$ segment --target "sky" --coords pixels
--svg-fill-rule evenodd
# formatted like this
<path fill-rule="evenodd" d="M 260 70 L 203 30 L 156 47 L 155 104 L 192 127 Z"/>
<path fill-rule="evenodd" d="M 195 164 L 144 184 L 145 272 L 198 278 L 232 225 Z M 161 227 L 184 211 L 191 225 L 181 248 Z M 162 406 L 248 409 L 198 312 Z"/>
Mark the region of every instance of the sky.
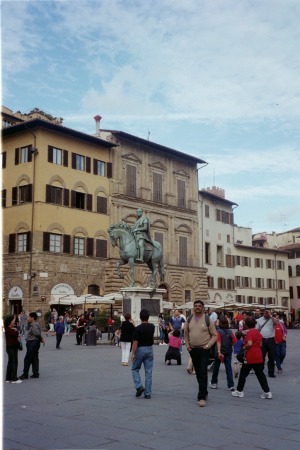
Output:
<path fill-rule="evenodd" d="M 102 115 L 101 128 L 117 129 L 203 159 L 209 164 L 199 170 L 199 189 L 215 186 L 225 189 L 225 198 L 240 205 L 234 210 L 236 225 L 252 228 L 253 233 L 274 231 L 280 233 L 300 226 L 300 24 L 300 0 L 130 0 L 16 1 L 1 1 L 1 26 L 2 104 L 14 111 L 28 112 L 36 107 L 57 117 L 63 117 L 65 126 L 91 134 L 95 133 L 94 115 Z"/>

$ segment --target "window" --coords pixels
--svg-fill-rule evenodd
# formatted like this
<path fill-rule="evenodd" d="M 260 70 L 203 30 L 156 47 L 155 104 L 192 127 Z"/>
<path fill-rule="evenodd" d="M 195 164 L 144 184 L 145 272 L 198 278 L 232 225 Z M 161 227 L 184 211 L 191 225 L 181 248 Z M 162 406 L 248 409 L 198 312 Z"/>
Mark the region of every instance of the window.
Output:
<path fill-rule="evenodd" d="M 241 265 L 241 256 L 235 256 L 235 265 Z"/>
<path fill-rule="evenodd" d="M 266 262 L 266 268 L 269 269 L 274 269 L 275 265 L 274 261 L 270 259 L 267 259 Z"/>
<path fill-rule="evenodd" d="M 249 257 L 243 257 L 243 264 L 244 266 L 248 266 L 251 267 L 251 258 Z"/>
<path fill-rule="evenodd" d="M 78 170 L 84 171 L 85 169 L 85 160 L 84 156 L 77 154 L 76 155 L 76 167 L 74 167 Z"/>
<path fill-rule="evenodd" d="M 300 296 L 300 286 L 297 286 L 297 297 L 299 300 Z"/>
<path fill-rule="evenodd" d="M 178 179 L 177 182 L 177 193 L 178 203 L 178 207 L 185 208 L 186 206 L 186 190 L 185 181 L 183 180 Z"/>
<path fill-rule="evenodd" d="M 294 299 L 294 297 L 293 286 L 290 286 L 289 289 L 290 299 Z"/>
<path fill-rule="evenodd" d="M 29 185 L 25 185 L 18 187 L 13 187 L 12 190 L 12 205 L 16 205 L 24 203 L 32 202 L 32 184 L 27 184 Z"/>
<path fill-rule="evenodd" d="M 230 235 L 227 235 L 227 243 L 230 243 L 231 242 L 230 237 Z"/>
<path fill-rule="evenodd" d="M 162 203 L 162 174 L 154 172 L 153 173 L 153 201 L 155 202 Z"/>
<path fill-rule="evenodd" d="M 107 198 L 105 197 L 97 196 L 97 211 L 98 213 L 107 214 Z"/>
<path fill-rule="evenodd" d="M 85 239 L 83 238 L 75 237 L 74 240 L 74 255 L 84 255 L 85 253 Z"/>
<path fill-rule="evenodd" d="M 75 191 L 71 190 L 71 207 L 73 208 L 85 210 L 92 211 L 92 196 L 91 194 L 87 194 L 83 192 Z"/>
<path fill-rule="evenodd" d="M 107 258 L 107 241 L 103 239 L 96 239 L 96 257 L 103 258 Z"/>
<path fill-rule="evenodd" d="M 248 296 L 248 304 L 249 304 L 255 303 L 255 299 L 256 301 L 255 297 L 251 296 Z"/>
<path fill-rule="evenodd" d="M 267 304 L 271 305 L 269 304 L 275 304 L 275 299 L 271 297 L 268 297 L 267 300 Z"/>
<path fill-rule="evenodd" d="M 179 236 L 179 265 L 183 266 L 187 266 L 187 237 L 181 236 Z"/>
<path fill-rule="evenodd" d="M 283 290 L 285 289 L 285 280 L 278 280 L 278 289 Z"/>
<path fill-rule="evenodd" d="M 300 276 L 300 265 L 297 265 L 296 268 L 296 276 Z"/>
<path fill-rule="evenodd" d="M 226 267 L 231 268 L 235 267 L 234 266 L 234 257 L 232 255 L 226 254 Z"/>
<path fill-rule="evenodd" d="M 184 299 L 185 303 L 193 301 L 192 300 L 191 290 L 185 290 L 184 293 Z"/>
<path fill-rule="evenodd" d="M 241 287 L 241 277 L 240 276 L 237 276 L 235 277 L 236 287 Z"/>
<path fill-rule="evenodd" d="M 254 258 L 254 267 L 257 268 L 263 268 L 263 259 L 259 258 Z"/>
<path fill-rule="evenodd" d="M 220 277 L 218 279 L 218 288 L 221 289 L 226 289 L 226 280 L 224 278 Z"/>
<path fill-rule="evenodd" d="M 277 263 L 277 269 L 280 270 L 285 270 L 285 265 L 284 261 L 278 260 Z"/>
<path fill-rule="evenodd" d="M 94 159 L 94 175 L 103 176 L 105 176 L 105 163 L 102 161 Z"/>
<path fill-rule="evenodd" d="M 248 288 L 252 287 L 252 281 L 251 277 L 242 277 L 242 283 L 243 287 Z"/>
<path fill-rule="evenodd" d="M 275 280 L 273 279 L 267 279 L 267 288 L 270 289 L 274 289 L 275 287 Z"/>
<path fill-rule="evenodd" d="M 205 217 L 208 218 L 209 218 L 209 205 L 205 205 Z"/>
<path fill-rule="evenodd" d="M 30 145 L 31 146 L 27 146 L 15 149 L 15 165 L 16 165 L 33 161 L 32 160 L 32 146 Z"/>
<path fill-rule="evenodd" d="M 6 189 L 4 189 L 0 192 L 2 193 L 1 199 L 2 197 L 2 208 L 5 208 L 6 206 L 6 199 L 7 193 Z"/>
<path fill-rule="evenodd" d="M 230 290 L 234 290 L 235 288 L 234 284 L 234 280 L 232 279 L 227 279 L 227 289 Z"/>
<path fill-rule="evenodd" d="M 62 244 L 62 239 L 61 241 L 62 236 L 57 234 L 50 234 L 50 243 L 49 250 L 50 252 L 59 253 L 61 252 Z"/>
<path fill-rule="evenodd" d="M 86 157 L 82 155 L 74 153 L 72 153 L 72 168 L 77 170 L 84 171 L 88 172 L 89 174 L 91 171 L 91 159 L 90 157 Z"/>
<path fill-rule="evenodd" d="M 233 218 L 233 213 L 229 213 L 229 212 L 217 209 L 216 210 L 216 221 L 219 221 L 223 223 L 230 224 L 232 225 L 234 221 Z"/>
<path fill-rule="evenodd" d="M 157 232 L 155 232 L 154 235 L 154 240 L 160 243 L 162 247 L 162 251 L 164 248 L 164 237 L 163 233 Z"/>
<path fill-rule="evenodd" d="M 56 186 L 46 185 L 46 203 L 51 203 L 59 205 L 69 206 L 69 191 L 68 189 L 64 189 L 58 186 Z"/>
<path fill-rule="evenodd" d="M 30 252 L 31 242 L 31 234 L 30 232 L 26 232 L 24 233 L 10 234 L 9 237 L 9 253 L 13 253 L 17 252 L 19 253 L 26 252 Z"/>
<path fill-rule="evenodd" d="M 3 152 L 1 155 L 2 162 L 1 163 L 2 169 L 6 168 L 6 152 Z"/>
<path fill-rule="evenodd" d="M 211 247 L 210 243 L 206 242 L 205 243 L 205 263 L 207 264 L 211 264 L 211 254 L 210 256 L 211 250 L 210 252 Z"/>
<path fill-rule="evenodd" d="M 89 285 L 88 288 L 88 294 L 95 295 L 95 296 L 99 296 L 100 294 L 100 289 L 98 285 Z"/>
<path fill-rule="evenodd" d="M 239 303 L 245 303 L 245 296 L 243 295 L 236 295 L 236 301 Z"/>
<path fill-rule="evenodd" d="M 264 305 L 265 304 L 264 299 L 263 297 L 258 297 L 258 302 L 260 305 Z"/>
<path fill-rule="evenodd" d="M 43 235 L 43 251 L 48 251 L 54 253 L 70 253 L 70 244 L 71 240 L 69 235 L 63 235 L 58 233 L 48 232 L 44 232 Z"/>
<path fill-rule="evenodd" d="M 208 276 L 207 279 L 208 284 L 208 288 L 214 288 L 214 278 L 210 276 Z"/>
<path fill-rule="evenodd" d="M 131 165 L 126 165 L 126 193 L 127 195 L 132 197 L 136 197 L 137 193 L 136 188 L 136 167 Z"/>
<path fill-rule="evenodd" d="M 264 288 L 264 279 L 262 278 L 256 278 L 256 287 L 259 288 Z"/>
<path fill-rule="evenodd" d="M 217 246 L 217 265 L 219 266 L 223 266 L 223 247 L 221 246 Z"/>
<path fill-rule="evenodd" d="M 292 277 L 292 267 L 290 266 L 288 266 L 288 273 L 289 277 Z"/>
<path fill-rule="evenodd" d="M 68 152 L 67 150 L 63 150 L 52 146 L 48 146 L 48 162 L 59 165 L 64 165 L 62 166 L 68 167 Z"/>

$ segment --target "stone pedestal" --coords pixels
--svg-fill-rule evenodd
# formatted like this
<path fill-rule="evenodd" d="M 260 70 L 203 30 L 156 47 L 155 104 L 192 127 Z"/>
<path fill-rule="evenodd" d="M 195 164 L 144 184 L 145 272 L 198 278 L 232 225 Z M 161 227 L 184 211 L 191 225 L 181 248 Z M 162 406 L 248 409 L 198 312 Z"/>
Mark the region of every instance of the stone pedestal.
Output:
<path fill-rule="evenodd" d="M 123 309 L 122 313 L 124 317 L 126 313 L 130 313 L 135 325 L 139 325 L 141 323 L 140 318 L 140 313 L 141 309 L 147 309 L 150 314 L 149 322 L 153 323 L 158 329 L 158 317 L 161 312 L 163 312 L 163 295 L 166 291 L 163 289 L 157 289 L 137 287 L 127 287 L 119 289 L 123 297 Z M 155 337 L 157 333 L 156 331 Z"/>

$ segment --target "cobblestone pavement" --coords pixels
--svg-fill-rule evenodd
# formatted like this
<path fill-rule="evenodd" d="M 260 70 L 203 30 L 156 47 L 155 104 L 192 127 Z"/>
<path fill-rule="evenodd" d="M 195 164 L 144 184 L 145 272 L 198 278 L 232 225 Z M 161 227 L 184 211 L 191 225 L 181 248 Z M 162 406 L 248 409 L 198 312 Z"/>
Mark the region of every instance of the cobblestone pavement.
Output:
<path fill-rule="evenodd" d="M 251 450 L 255 449 L 278 450 L 300 450 L 300 360 L 299 356 L 300 340 L 300 330 L 289 330 L 287 356 L 283 367 L 284 371 L 274 379 L 268 379 L 273 396 L 272 400 L 260 399 L 261 390 L 255 375 L 249 375 L 245 388 L 245 398 L 233 398 L 227 389 L 224 365 L 221 366 L 218 389 L 210 390 L 206 408 L 199 408 L 196 399 L 197 390 L 195 376 L 187 374 L 186 368 L 188 357 L 187 351 L 183 347 L 183 366 L 166 366 L 163 361 L 167 346 L 154 346 L 155 361 L 153 375 L 153 394 L 151 400 L 136 398 L 130 368 L 121 366 L 121 351 L 117 346 L 99 345 L 95 347 L 75 346 L 75 335 L 63 336 L 61 350 L 55 350 L 55 336 L 45 337 L 46 345 L 40 349 L 40 379 L 27 379 L 20 384 L 3 383 L 3 449 L 98 449 L 119 450 L 152 449 L 170 450 L 185 449 Z M 23 368 L 25 349 L 19 353 L 19 375 Z M 6 354 L 3 346 L 3 375 L 6 368 Z"/>

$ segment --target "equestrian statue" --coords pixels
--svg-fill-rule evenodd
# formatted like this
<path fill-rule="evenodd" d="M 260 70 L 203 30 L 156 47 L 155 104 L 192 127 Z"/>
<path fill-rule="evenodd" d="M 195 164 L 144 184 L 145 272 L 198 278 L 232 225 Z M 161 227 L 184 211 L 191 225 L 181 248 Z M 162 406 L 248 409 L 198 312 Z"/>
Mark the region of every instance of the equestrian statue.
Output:
<path fill-rule="evenodd" d="M 128 263 L 130 267 L 130 272 L 131 280 L 130 287 L 134 286 L 134 264 L 146 263 L 153 274 L 149 279 L 148 283 L 148 287 L 157 288 L 157 271 L 159 271 L 161 281 L 164 281 L 164 274 L 162 248 L 160 243 L 151 239 L 149 218 L 143 215 L 143 211 L 140 207 L 137 211 L 137 219 L 133 226 L 130 225 L 123 221 L 110 226 L 108 232 L 113 246 L 119 246 L 120 259 L 117 263 L 116 269 L 120 278 L 124 278 L 120 270 L 120 266 Z"/>

